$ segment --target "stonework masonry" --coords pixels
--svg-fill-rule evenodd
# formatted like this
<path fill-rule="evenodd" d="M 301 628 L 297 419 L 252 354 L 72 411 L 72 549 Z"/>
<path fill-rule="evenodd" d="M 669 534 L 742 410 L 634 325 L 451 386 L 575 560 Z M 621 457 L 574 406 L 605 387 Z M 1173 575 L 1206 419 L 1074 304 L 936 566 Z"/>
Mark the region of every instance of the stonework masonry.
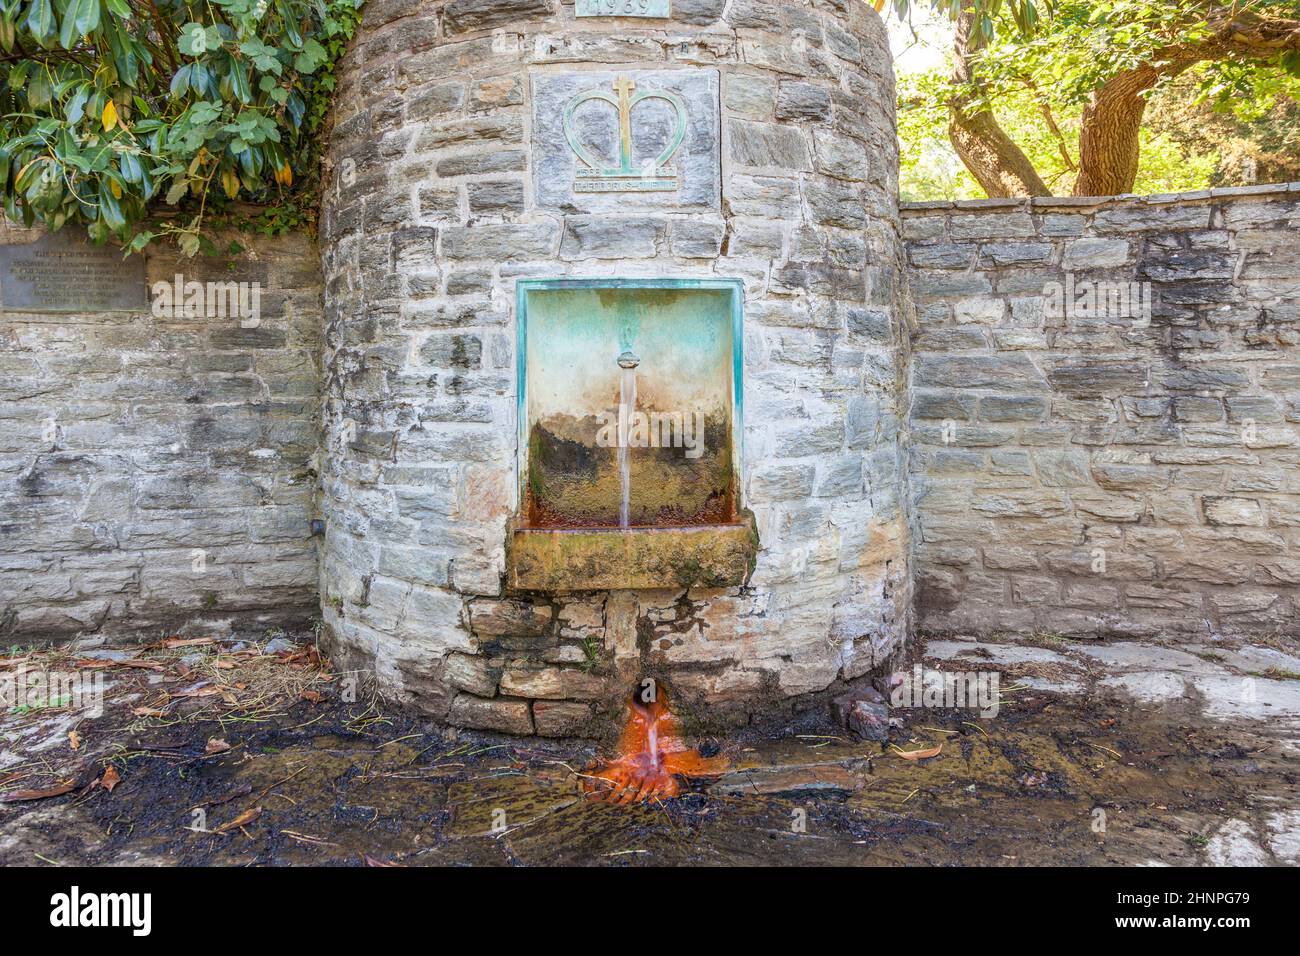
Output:
<path fill-rule="evenodd" d="M 1010 200 L 917 204 L 902 210 L 919 329 L 911 369 L 911 426 L 918 626 L 935 632 L 1006 632 L 1170 639 L 1295 635 L 1300 610 L 1300 246 L 1300 187 L 1293 183 L 1151 198 Z"/>
<path fill-rule="evenodd" d="M 0 641 L 194 632 L 315 623 L 337 664 L 372 678 L 385 695 L 460 726 L 550 736 L 601 734 L 642 679 L 663 681 L 692 730 L 800 707 L 891 664 L 914 631 L 1188 640 L 1295 637 L 1300 589 L 1300 185 L 1167 196 L 898 204 L 892 74 L 883 24 L 860 0 L 673 0 L 671 20 L 578 18 L 562 0 L 370 0 L 360 35 L 340 67 L 319 249 L 303 238 L 258 239 L 232 257 L 181 263 L 162 250 L 147 255 L 147 280 L 256 281 L 263 285 L 260 323 L 122 312 L 0 315 Z M 739 279 L 743 285 L 743 455 L 739 502 L 757 530 L 757 558 L 744 586 L 546 593 L 510 590 L 508 542 L 519 504 L 516 279 Z M 654 191 L 579 191 L 561 116 L 577 90 L 629 88 L 669 91 L 642 120 L 667 136 L 678 100 L 690 119 L 684 145 Z M 29 243 L 35 233 L 5 226 L 0 243 Z M 582 135 L 599 138 L 601 120 L 587 115 Z"/>
<path fill-rule="evenodd" d="M 667 681 L 684 710 L 732 722 L 879 668 L 903 644 L 908 617 L 907 531 L 900 433 L 905 357 L 891 65 L 883 23 L 857 0 L 673 0 L 672 19 L 575 18 L 572 5 L 551 0 L 399 0 L 367 4 L 364 32 L 340 70 L 323 237 L 326 300 L 324 513 L 328 524 L 320 576 L 326 628 L 339 657 L 378 676 L 382 686 L 453 722 L 519 733 L 568 734 L 600 721 L 643 676 Z M 744 504 L 755 516 L 761 545 L 756 568 L 744 588 L 531 595 L 505 592 L 507 524 L 517 509 L 514 280 L 598 276 L 741 279 L 744 283 Z M 608 89 L 618 76 L 680 92 L 692 127 L 678 158 L 684 183 L 676 193 L 578 193 L 556 114 L 576 89 Z"/>
<path fill-rule="evenodd" d="M 172 282 L 179 272 L 187 281 L 260 283 L 260 321 L 247 329 L 236 316 L 155 318 L 151 310 L 132 313 L 0 313 L 0 642 L 7 644 L 74 635 L 129 634 L 155 639 L 178 628 L 298 626 L 317 613 L 316 548 L 309 529 L 317 480 L 319 364 L 322 332 L 321 289 L 315 245 L 301 238 L 259 239 L 249 252 L 229 257 L 183 261 L 163 250 L 147 254 L 146 282 Z M 30 244 L 38 233 L 0 224 L 0 244 Z"/>

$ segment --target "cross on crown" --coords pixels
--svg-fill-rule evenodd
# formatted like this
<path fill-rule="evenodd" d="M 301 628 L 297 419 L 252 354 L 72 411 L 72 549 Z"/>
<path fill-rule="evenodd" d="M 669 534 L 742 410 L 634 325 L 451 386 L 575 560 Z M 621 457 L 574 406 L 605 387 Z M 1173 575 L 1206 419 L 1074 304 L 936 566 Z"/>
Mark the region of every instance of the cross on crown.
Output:
<path fill-rule="evenodd" d="M 574 192 L 670 191 L 679 188 L 678 173 L 668 164 L 683 142 L 687 127 L 687 115 L 684 101 L 677 94 L 667 90 L 649 89 L 638 92 L 635 81 L 629 76 L 620 73 L 612 84 L 613 91 L 598 89 L 581 92 L 570 99 L 564 110 L 563 129 L 568 144 L 580 161 L 575 177 Z M 617 110 L 619 133 L 617 165 L 608 165 L 606 158 L 594 156 L 579 140 L 574 124 L 575 112 L 581 105 L 591 101 L 607 102 Z M 647 158 L 638 166 L 633 155 L 632 116 L 635 107 L 649 99 L 657 99 L 668 103 L 675 111 L 675 124 L 667 145 L 656 158 Z"/>

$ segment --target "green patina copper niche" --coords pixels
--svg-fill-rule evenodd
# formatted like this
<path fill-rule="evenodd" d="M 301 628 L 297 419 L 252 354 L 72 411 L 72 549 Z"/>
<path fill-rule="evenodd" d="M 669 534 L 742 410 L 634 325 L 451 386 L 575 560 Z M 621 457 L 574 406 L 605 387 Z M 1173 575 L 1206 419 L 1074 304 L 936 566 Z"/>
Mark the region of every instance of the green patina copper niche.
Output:
<path fill-rule="evenodd" d="M 519 509 L 511 534 L 510 577 L 513 587 L 548 591 L 702 585 L 716 587 L 743 583 L 752 568 L 757 540 L 740 502 L 742 394 L 742 286 L 738 280 L 520 279 L 517 294 L 518 335 Z"/>

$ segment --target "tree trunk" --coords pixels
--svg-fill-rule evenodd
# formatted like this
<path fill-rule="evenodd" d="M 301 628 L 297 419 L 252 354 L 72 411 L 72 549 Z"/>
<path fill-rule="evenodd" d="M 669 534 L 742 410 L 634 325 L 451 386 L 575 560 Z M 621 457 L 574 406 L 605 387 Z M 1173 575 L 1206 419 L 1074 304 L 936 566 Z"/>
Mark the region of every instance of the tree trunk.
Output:
<path fill-rule="evenodd" d="M 1132 192 L 1139 165 L 1140 132 L 1146 105 L 1146 93 L 1164 76 L 1175 75 L 1191 64 L 1172 63 L 1158 69 L 1147 65 L 1120 74 L 1105 83 L 1091 94 L 1081 116 L 1079 173 L 1073 191 L 1074 196 L 1108 196 Z"/>
<path fill-rule="evenodd" d="M 949 137 L 960 159 L 989 197 L 1051 196 L 1051 192 L 1037 173 L 1029 159 L 1002 129 L 991 111 L 971 106 L 977 94 L 956 97 L 949 101 Z M 974 20 L 971 13 L 963 12 L 958 21 L 954 45 L 956 65 L 951 79 L 957 83 L 977 85 L 971 73 L 970 58 L 979 48 L 969 40 Z"/>
<path fill-rule="evenodd" d="M 1300 48 L 1300 21 L 1259 16 L 1252 12 L 1226 6 L 1210 10 L 1206 21 L 1216 32 L 1201 43 L 1167 47 L 1155 52 L 1150 62 L 1113 77 L 1092 93 L 1081 115 L 1079 174 L 1073 192 L 1077 196 L 1106 196 L 1132 192 L 1139 164 L 1140 132 L 1146 104 L 1146 95 L 1161 79 L 1176 76 L 1200 60 L 1225 58 L 1264 59 Z"/>
<path fill-rule="evenodd" d="M 1300 52 L 1300 20 L 1262 16 L 1234 5 L 1212 6 L 1200 13 L 1213 33 L 1199 42 L 1175 44 L 1154 51 L 1148 62 L 1111 78 L 1092 93 L 1081 117 L 1079 173 L 1072 193 L 1077 196 L 1108 196 L 1132 191 L 1139 164 L 1140 132 L 1148 93 L 1161 79 L 1177 75 L 1200 60 L 1234 57 L 1244 60 L 1267 60 L 1288 52 Z M 970 40 L 975 16 L 968 10 L 959 15 L 954 43 L 956 65 L 952 75 L 953 85 L 965 85 L 968 91 L 949 100 L 949 137 L 961 160 L 990 197 L 1047 196 L 1052 194 L 1025 155 L 1002 129 L 991 111 L 980 106 L 981 90 L 970 61 L 984 43 Z"/>

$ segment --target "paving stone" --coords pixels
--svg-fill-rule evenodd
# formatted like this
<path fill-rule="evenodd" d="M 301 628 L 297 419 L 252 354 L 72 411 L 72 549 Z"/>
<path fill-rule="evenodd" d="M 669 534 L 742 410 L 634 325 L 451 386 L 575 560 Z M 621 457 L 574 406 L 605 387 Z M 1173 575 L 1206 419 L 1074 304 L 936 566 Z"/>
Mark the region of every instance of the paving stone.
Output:
<path fill-rule="evenodd" d="M 1099 683 L 1104 687 L 1115 689 L 1143 704 L 1159 704 L 1183 698 L 1187 691 L 1187 683 L 1181 675 L 1165 672 L 1154 672 L 1148 671 L 1103 678 Z"/>
<path fill-rule="evenodd" d="M 1229 820 L 1220 827 L 1209 840 L 1205 849 L 1207 862 L 1212 866 L 1236 866 L 1253 867 L 1269 865 L 1268 857 L 1260 846 L 1250 825 L 1243 820 Z"/>

